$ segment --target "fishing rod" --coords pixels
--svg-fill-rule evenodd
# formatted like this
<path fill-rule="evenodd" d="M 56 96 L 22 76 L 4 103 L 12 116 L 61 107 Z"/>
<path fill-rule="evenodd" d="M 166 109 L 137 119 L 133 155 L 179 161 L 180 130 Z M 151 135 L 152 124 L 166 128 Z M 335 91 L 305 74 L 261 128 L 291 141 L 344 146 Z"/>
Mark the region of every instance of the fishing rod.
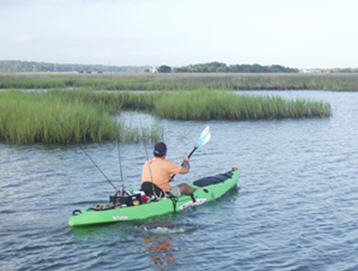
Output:
<path fill-rule="evenodd" d="M 81 146 L 80 147 L 80 148 L 82 151 L 94 165 L 98 170 L 105 178 L 111 185 L 115 190 L 116 191 L 118 191 L 117 187 L 115 186 L 105 174 L 99 167 L 95 162 Z"/>
<path fill-rule="evenodd" d="M 120 151 L 119 140 L 117 136 L 117 146 L 118 156 L 120 171 L 121 179 L 121 183 L 122 191 L 124 191 L 124 181 L 123 172 L 121 159 L 121 155 Z"/>
<path fill-rule="evenodd" d="M 151 183 L 152 193 L 155 197 L 159 197 L 158 196 L 155 190 L 153 178 L 151 167 L 151 165 L 152 161 L 149 158 L 149 157 L 145 143 L 145 142 L 143 139 L 143 144 L 145 152 L 148 165 L 149 172 L 151 180 Z M 143 127 L 141 118 L 139 118 L 140 122 L 141 129 L 143 132 Z M 160 194 L 159 195 L 160 197 Z"/>
<path fill-rule="evenodd" d="M 117 129 L 116 142 L 117 146 L 118 158 L 119 163 L 120 171 L 121 180 L 120 181 L 123 194 L 124 192 L 124 182 L 123 171 L 122 167 L 121 156 L 119 142 L 119 134 Z M 113 77 L 113 68 L 114 67 L 110 66 L 111 76 L 110 75 L 112 86 L 112 90 L 114 90 L 115 89 Z M 119 126 L 119 124 L 117 121 L 117 125 Z M 118 127 L 117 128 L 118 130 Z"/>
<path fill-rule="evenodd" d="M 146 158 L 148 162 L 149 171 L 152 183 L 153 183 L 153 179 L 150 165 L 151 161 L 149 161 L 149 157 L 146 147 L 144 140 L 143 139 L 143 144 L 146 156 Z M 141 118 L 139 118 L 140 122 L 140 126 L 143 133 L 143 129 L 142 122 Z"/>
<path fill-rule="evenodd" d="M 119 125 L 119 121 L 117 121 L 117 126 L 116 143 L 117 147 L 118 157 L 120 172 L 121 179 L 120 181 L 122 190 L 124 193 L 124 180 L 122 167 L 121 156 L 119 142 L 119 140 L 120 142 L 118 129 Z M 110 64 L 110 76 L 112 87 L 113 92 L 115 88 L 114 89 L 113 71 L 113 67 Z"/>
<path fill-rule="evenodd" d="M 81 151 L 82 151 L 93 164 L 98 170 L 105 178 L 115 190 L 116 192 L 116 194 L 119 190 L 99 167 L 86 151 L 80 146 Z M 118 133 L 117 136 L 117 145 L 119 164 L 120 169 L 121 181 L 122 190 L 124 193 L 124 180 L 122 167 L 120 151 Z M 112 68 L 111 70 L 111 80 L 113 88 L 114 88 L 113 77 Z"/>

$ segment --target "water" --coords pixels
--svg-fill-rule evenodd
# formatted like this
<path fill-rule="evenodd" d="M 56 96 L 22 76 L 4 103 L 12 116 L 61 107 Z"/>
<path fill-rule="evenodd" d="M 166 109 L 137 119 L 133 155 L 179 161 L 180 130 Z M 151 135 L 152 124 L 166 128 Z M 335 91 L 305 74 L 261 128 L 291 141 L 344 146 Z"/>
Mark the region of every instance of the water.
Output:
<path fill-rule="evenodd" d="M 225 172 L 233 166 L 239 167 L 241 171 L 238 188 L 221 200 L 173 215 L 157 218 L 141 223 L 127 223 L 75 229 L 69 228 L 67 224 L 72 211 L 107 201 L 112 188 L 81 151 L 78 147 L 12 146 L 0 143 L 0 270 L 242 270 L 358 270 L 358 186 L 357 182 L 358 168 L 358 93 L 347 92 L 343 93 L 311 91 L 295 91 L 291 92 L 264 92 L 265 95 L 279 95 L 290 98 L 300 97 L 331 102 L 333 117 L 324 119 L 230 122 L 217 121 L 205 122 L 188 122 L 160 120 L 144 114 L 139 115 L 145 125 L 151 122 L 158 122 L 165 128 L 165 139 L 169 149 L 168 158 L 179 163 L 184 155 L 190 152 L 205 125 L 210 124 L 212 135 L 211 141 L 195 153 L 191 161 L 191 172 L 185 176 L 177 176 L 176 182 L 191 181 L 204 176 Z M 146 157 L 143 144 L 121 144 L 122 163 L 126 184 L 137 188 L 139 184 L 141 167 Z M 114 143 L 88 145 L 84 147 L 105 173 L 118 185 L 120 177 L 117 150 Z M 123 117 L 136 125 L 139 117 L 129 113 Z M 147 152 L 151 154 L 151 146 L 147 145 Z"/>

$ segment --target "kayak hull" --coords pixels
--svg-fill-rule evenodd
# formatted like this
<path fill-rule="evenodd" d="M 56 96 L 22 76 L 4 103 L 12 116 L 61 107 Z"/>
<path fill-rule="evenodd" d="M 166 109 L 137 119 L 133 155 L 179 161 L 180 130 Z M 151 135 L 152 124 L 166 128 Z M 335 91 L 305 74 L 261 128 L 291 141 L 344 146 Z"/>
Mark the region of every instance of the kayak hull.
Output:
<path fill-rule="evenodd" d="M 239 178 L 239 170 L 234 169 L 232 172 L 232 176 L 222 182 L 201 187 L 191 184 L 197 189 L 194 194 L 195 202 L 193 202 L 192 197 L 184 195 L 178 198 L 165 198 L 136 206 L 131 206 L 123 208 L 104 210 L 96 211 L 89 209 L 82 210 L 81 212 L 71 216 L 69 220 L 69 226 L 73 227 L 100 224 L 128 221 L 143 220 L 153 217 L 181 211 L 189 207 L 203 204 L 207 202 L 215 200 L 221 197 L 236 186 Z"/>

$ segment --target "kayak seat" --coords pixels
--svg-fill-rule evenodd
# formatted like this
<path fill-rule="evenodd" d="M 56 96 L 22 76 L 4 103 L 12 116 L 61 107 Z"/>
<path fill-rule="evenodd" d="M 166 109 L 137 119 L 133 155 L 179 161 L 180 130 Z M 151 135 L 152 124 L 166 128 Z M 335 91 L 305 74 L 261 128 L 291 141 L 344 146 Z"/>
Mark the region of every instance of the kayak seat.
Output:
<path fill-rule="evenodd" d="M 165 192 L 156 185 L 154 183 L 150 182 L 143 182 L 141 186 L 140 191 L 143 191 L 146 195 L 147 197 L 151 198 L 152 196 L 156 196 L 157 198 L 161 198 L 165 197 Z"/>
<path fill-rule="evenodd" d="M 197 186 L 202 187 L 206 186 L 223 182 L 232 177 L 233 173 L 234 172 L 230 171 L 229 172 L 212 176 L 202 178 L 193 182 L 193 184 Z"/>

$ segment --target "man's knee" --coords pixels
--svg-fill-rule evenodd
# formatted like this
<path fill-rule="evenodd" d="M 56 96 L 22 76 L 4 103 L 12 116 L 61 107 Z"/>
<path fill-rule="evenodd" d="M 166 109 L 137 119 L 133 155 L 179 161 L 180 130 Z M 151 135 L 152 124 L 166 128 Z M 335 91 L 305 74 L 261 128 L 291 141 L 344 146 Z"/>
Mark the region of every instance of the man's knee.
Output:
<path fill-rule="evenodd" d="M 191 194 L 196 191 L 196 189 L 185 183 L 181 183 L 183 184 L 178 185 L 180 189 L 182 194 L 187 194 L 185 195 Z"/>

